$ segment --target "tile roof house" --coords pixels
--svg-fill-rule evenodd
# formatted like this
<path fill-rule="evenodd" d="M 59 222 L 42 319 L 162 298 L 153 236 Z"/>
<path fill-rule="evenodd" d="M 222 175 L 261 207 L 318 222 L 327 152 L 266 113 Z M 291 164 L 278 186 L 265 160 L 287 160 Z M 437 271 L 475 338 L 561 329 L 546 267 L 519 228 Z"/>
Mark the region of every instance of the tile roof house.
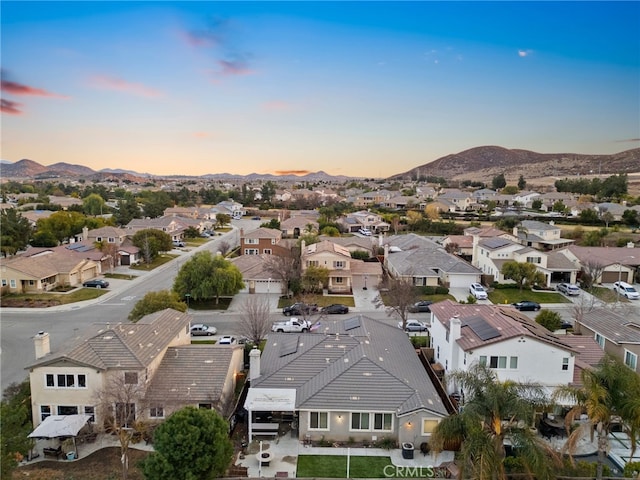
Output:
<path fill-rule="evenodd" d="M 240 244 L 239 255 L 282 254 L 288 254 L 291 248 L 287 245 L 281 244 L 282 238 L 282 231 L 270 228 L 260 227 L 247 233 L 242 227 L 240 230 Z"/>
<path fill-rule="evenodd" d="M 412 442 L 417 445 L 428 440 L 436 424 L 448 414 L 445 403 L 438 393 L 405 333 L 383 322 L 362 315 L 338 320 L 322 319 L 317 331 L 301 334 L 269 334 L 262 357 L 256 348 L 250 355 L 250 373 L 251 385 L 245 405 L 251 415 L 250 435 L 254 435 L 254 416 L 260 409 L 289 411 L 298 417 L 298 435 L 300 439 L 342 441 L 352 440 L 372 442 L 386 437 L 401 442 Z M 257 405 L 256 400 L 263 393 L 273 399 L 282 398 L 280 394 L 286 394 L 287 401 L 275 407 Z"/>
<path fill-rule="evenodd" d="M 382 216 L 365 210 L 360 210 L 362 211 L 353 212 L 341 217 L 337 220 L 338 225 L 348 233 L 358 232 L 359 229 L 366 228 L 374 233 L 385 232 L 389 230 L 390 225 L 382 220 Z"/>
<path fill-rule="evenodd" d="M 57 351 L 51 351 L 49 333 L 41 332 L 35 336 L 36 361 L 28 366 L 33 408 L 33 423 L 35 427 L 49 415 L 91 414 L 99 426 L 104 420 L 100 402 L 104 400 L 105 390 L 116 385 L 137 392 L 128 401 L 134 404 L 135 420 L 160 420 L 175 410 L 190 405 L 220 409 L 226 404 L 235 387 L 235 375 L 243 366 L 242 347 L 207 345 L 190 345 L 190 315 L 170 309 L 166 309 L 141 318 L 137 323 L 93 324 L 77 337 L 70 340 Z"/>
<path fill-rule="evenodd" d="M 89 246 L 93 246 L 98 242 L 104 242 L 109 245 L 114 245 L 116 256 L 113 266 L 122 265 L 133 265 L 141 262 L 142 256 L 139 248 L 134 245 L 131 240 L 131 236 L 125 229 L 109 226 L 99 228 L 90 230 L 84 227 L 80 236 L 76 238 L 77 242 Z M 107 250 L 106 254 L 109 254 Z"/>
<path fill-rule="evenodd" d="M 590 273 L 597 278 L 593 279 L 595 283 L 613 283 L 620 280 L 633 284 L 640 266 L 640 248 L 636 247 L 587 247 L 572 245 L 561 251 L 573 262 L 574 262 L 581 271 L 581 275 Z"/>
<path fill-rule="evenodd" d="M 595 340 L 593 336 L 569 334 L 562 336 L 562 341 L 570 346 L 576 351 L 573 385 L 582 385 L 582 380 L 581 376 L 583 370 L 587 370 L 595 368 L 603 358 L 605 353 Z"/>
<path fill-rule="evenodd" d="M 280 221 L 280 229 L 283 236 L 297 238 L 302 234 L 309 233 L 309 232 L 316 233 L 318 232 L 319 224 L 317 219 L 303 216 L 294 216 Z"/>
<path fill-rule="evenodd" d="M 565 247 L 575 242 L 574 240 L 562 238 L 560 227 L 554 225 L 553 221 L 547 223 L 534 220 L 522 220 L 519 225 L 513 229 L 513 236 L 518 238 L 518 241 L 523 245 L 542 250 L 551 250 Z"/>
<path fill-rule="evenodd" d="M 241 273 L 245 287 L 238 293 L 272 293 L 285 294 L 287 290 L 282 280 L 275 277 L 269 266 L 270 258 L 273 256 L 269 254 L 261 254 L 257 255 L 242 255 L 228 259 L 230 262 L 236 266 Z"/>
<path fill-rule="evenodd" d="M 385 267 L 392 277 L 411 278 L 414 285 L 419 286 L 429 286 L 446 285 L 450 288 L 468 288 L 469 284 L 480 281 L 481 271 L 455 255 L 447 253 L 445 249 L 434 241 L 416 234 L 390 236 L 386 238 L 384 244 L 385 251 L 384 260 Z"/>
<path fill-rule="evenodd" d="M 592 337 L 603 351 L 619 358 L 630 368 L 640 375 L 640 363 L 638 359 L 640 352 L 640 320 L 633 314 L 618 313 L 609 309 L 597 307 L 582 314 L 580 318 L 576 320 L 575 331 L 586 337 Z"/>
<path fill-rule="evenodd" d="M 431 304 L 431 337 L 436 361 L 444 367 L 445 374 L 457 370 L 468 370 L 471 365 L 477 362 L 485 364 L 494 370 L 501 381 L 510 380 L 517 382 L 538 382 L 550 392 L 557 386 L 573 383 L 576 350 L 561 337 L 552 333 L 512 307 L 480 304 L 460 304 L 448 300 Z M 448 385 L 449 393 L 455 393 L 457 389 L 456 385 Z"/>

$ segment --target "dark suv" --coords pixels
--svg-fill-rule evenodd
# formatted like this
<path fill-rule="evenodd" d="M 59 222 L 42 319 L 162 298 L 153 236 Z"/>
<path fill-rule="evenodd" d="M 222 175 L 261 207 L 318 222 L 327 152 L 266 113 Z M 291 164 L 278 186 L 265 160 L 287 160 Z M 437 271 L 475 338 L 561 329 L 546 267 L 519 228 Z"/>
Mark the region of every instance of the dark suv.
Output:
<path fill-rule="evenodd" d="M 290 305 L 283 308 L 283 314 L 286 316 L 297 315 L 295 316 L 306 315 L 318 312 L 318 304 L 307 304 L 300 302 Z"/>

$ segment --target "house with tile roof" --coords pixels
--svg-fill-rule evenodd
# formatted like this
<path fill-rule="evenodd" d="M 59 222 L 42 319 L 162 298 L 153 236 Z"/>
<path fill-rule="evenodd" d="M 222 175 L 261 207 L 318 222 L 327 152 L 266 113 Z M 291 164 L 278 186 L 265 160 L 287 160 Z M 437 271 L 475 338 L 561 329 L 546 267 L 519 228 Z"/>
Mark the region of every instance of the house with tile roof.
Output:
<path fill-rule="evenodd" d="M 460 304 L 447 300 L 431 304 L 431 325 L 430 332 L 435 361 L 441 365 L 446 374 L 458 370 L 467 370 L 475 363 L 485 364 L 494 370 L 500 381 L 510 380 L 516 382 L 537 382 L 550 393 L 558 386 L 565 386 L 574 382 L 574 376 L 576 349 L 564 341 L 564 336 L 555 335 L 511 306 L 476 304 Z M 455 384 L 448 384 L 449 393 L 459 393 Z"/>
<path fill-rule="evenodd" d="M 301 216 L 292 216 L 280 222 L 280 229 L 284 237 L 298 238 L 301 234 L 312 233 L 317 233 L 319 228 L 319 224 L 316 218 Z"/>
<path fill-rule="evenodd" d="M 415 286 L 430 286 L 445 285 L 451 288 L 467 288 L 472 283 L 480 281 L 481 272 L 469 263 L 453 254 L 448 253 L 441 245 L 425 237 L 413 233 L 406 235 L 395 235 L 387 237 L 384 242 L 384 265 L 391 277 L 410 279 Z"/>
<path fill-rule="evenodd" d="M 290 253 L 290 248 L 288 244 L 282 244 L 282 232 L 276 229 L 261 227 L 246 233 L 241 227 L 240 231 L 240 243 L 239 254 L 242 255 L 280 254 L 284 255 Z"/>
<path fill-rule="evenodd" d="M 640 266 L 640 248 L 636 247 L 585 247 L 576 245 L 572 245 L 561 251 L 580 269 L 580 276 L 587 274 L 595 276 L 594 283 L 613 283 L 620 280 L 632 284 L 634 283 L 634 279 L 639 278 L 638 273 Z"/>
<path fill-rule="evenodd" d="M 567 334 L 562 337 L 562 341 L 572 347 L 576 352 L 574 373 L 573 386 L 582 385 L 582 371 L 596 368 L 603 358 L 605 353 L 595 340 L 593 336 L 587 335 L 581 335 Z"/>
<path fill-rule="evenodd" d="M 620 359 L 630 368 L 640 375 L 640 363 L 637 359 L 640 355 L 640 320 L 637 316 L 617 312 L 606 308 L 596 307 L 582 314 L 576 321 L 575 331 L 586 337 L 593 338 L 603 351 Z"/>
<path fill-rule="evenodd" d="M 364 210 L 349 213 L 339 218 L 337 222 L 341 229 L 348 233 L 353 233 L 358 231 L 363 228 L 367 229 L 374 233 L 385 232 L 389 230 L 390 225 L 382 219 L 381 215 Z"/>
<path fill-rule="evenodd" d="M 188 405 L 215 408 L 223 414 L 235 389 L 235 376 L 243 367 L 242 347 L 223 345 L 192 345 L 190 332 L 191 316 L 169 308 L 141 318 L 137 323 L 95 323 L 76 337 L 68 340 L 58 351 L 51 351 L 49 333 L 41 332 L 34 337 L 36 361 L 27 366 L 31 389 L 34 427 L 50 415 L 90 414 L 98 426 L 104 422 L 99 404 L 105 388 L 119 385 L 136 393 L 128 401 L 134 402 L 134 420 L 161 420 L 173 411 Z"/>
<path fill-rule="evenodd" d="M 261 254 L 257 255 L 242 255 L 228 259 L 229 261 L 236 266 L 243 276 L 244 288 L 238 293 L 274 293 L 283 294 L 287 293 L 287 287 L 281 279 L 275 278 L 274 274 L 269 267 L 272 255 L 268 254 Z"/>
<path fill-rule="evenodd" d="M 552 250 L 565 247 L 574 243 L 575 241 L 571 239 L 561 238 L 561 228 L 556 226 L 553 221 L 547 223 L 534 220 L 522 220 L 520 224 L 513 229 L 513 236 L 517 238 L 522 245 L 527 246 L 541 250 Z"/>
<path fill-rule="evenodd" d="M 322 319 L 316 331 L 300 334 L 270 333 L 262 354 L 256 349 L 250 353 L 250 376 L 251 384 L 245 405 L 250 415 L 250 437 L 256 430 L 255 417 L 262 411 L 285 411 L 297 417 L 298 435 L 301 440 L 360 441 L 374 442 L 386 438 L 401 442 L 411 442 L 418 445 L 428 440 L 438 422 L 448 414 L 446 403 L 438 393 L 411 343 L 404 332 L 381 321 L 360 315 L 344 319 Z"/>

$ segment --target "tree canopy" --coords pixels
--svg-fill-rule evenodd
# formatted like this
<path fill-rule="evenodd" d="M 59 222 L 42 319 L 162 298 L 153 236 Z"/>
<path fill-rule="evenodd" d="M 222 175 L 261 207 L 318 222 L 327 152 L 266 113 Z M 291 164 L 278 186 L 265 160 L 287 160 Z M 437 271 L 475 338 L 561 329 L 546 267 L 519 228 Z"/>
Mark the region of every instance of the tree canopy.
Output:
<path fill-rule="evenodd" d="M 11 478 L 11 472 L 17 465 L 21 456 L 27 456 L 34 443 L 28 436 L 32 429 L 31 416 L 31 398 L 29 381 L 26 380 L 20 384 L 14 383 L 5 389 L 0 407 L 0 469 L 3 478 Z"/>
<path fill-rule="evenodd" d="M 32 228 L 28 219 L 24 217 L 13 208 L 3 209 L 0 213 L 0 230 L 1 234 L 0 241 L 0 248 L 4 256 L 13 255 L 19 250 L 23 250 L 28 244 L 32 232 Z"/>
<path fill-rule="evenodd" d="M 189 406 L 175 412 L 154 431 L 154 450 L 142 463 L 142 469 L 146 480 L 207 480 L 221 477 L 229 466 L 233 453 L 233 446 L 228 436 L 228 424 L 220 415 L 213 410 L 196 408 Z"/>
<path fill-rule="evenodd" d="M 520 289 L 521 292 L 525 286 L 530 287 L 536 284 L 544 283 L 544 275 L 538 271 L 535 265 L 527 262 L 508 261 L 503 264 L 501 272 L 506 279 L 514 280 Z"/>
<path fill-rule="evenodd" d="M 161 291 L 149 292 L 140 300 L 135 305 L 128 317 L 132 322 L 136 322 L 146 315 L 169 308 L 183 312 L 187 312 L 187 304 L 183 301 L 181 299 L 176 292 L 165 290 L 161 290 Z"/>
<path fill-rule="evenodd" d="M 183 299 L 187 293 L 194 301 L 214 299 L 218 302 L 220 296 L 234 295 L 240 291 L 244 286 L 241 273 L 236 266 L 220 255 L 213 255 L 208 250 L 197 253 L 183 265 L 174 281 L 173 290 Z"/>
<path fill-rule="evenodd" d="M 135 233 L 132 239 L 132 243 L 139 248 L 143 255 L 146 263 L 150 263 L 153 259 L 157 257 L 160 252 L 168 251 L 172 249 L 173 247 L 171 236 L 165 232 L 151 228 L 147 228 L 139 231 Z"/>

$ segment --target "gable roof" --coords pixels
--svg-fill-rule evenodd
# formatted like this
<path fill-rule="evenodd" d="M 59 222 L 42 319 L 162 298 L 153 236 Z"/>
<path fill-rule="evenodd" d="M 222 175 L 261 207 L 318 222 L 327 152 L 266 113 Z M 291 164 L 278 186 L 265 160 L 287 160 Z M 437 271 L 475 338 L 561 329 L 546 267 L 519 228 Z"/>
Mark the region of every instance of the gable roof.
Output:
<path fill-rule="evenodd" d="M 304 250 L 304 255 L 305 257 L 314 255 L 318 253 L 325 252 L 329 252 L 334 253 L 338 255 L 345 256 L 351 258 L 350 253 L 348 249 L 331 241 L 326 240 L 322 240 L 322 241 L 306 246 Z"/>
<path fill-rule="evenodd" d="M 598 333 L 614 344 L 640 344 L 640 320 L 631 316 L 628 318 L 609 309 L 601 308 L 595 308 L 587 312 L 583 313 L 582 318 L 578 322 L 586 327 L 590 330 Z"/>
<path fill-rule="evenodd" d="M 278 230 L 264 227 L 261 227 L 247 233 L 243 231 L 243 238 L 259 239 L 262 238 L 280 239 L 282 236 L 282 232 Z"/>
<path fill-rule="evenodd" d="M 207 401 L 214 403 L 222 396 L 224 387 L 229 371 L 229 367 L 235 350 L 244 347 L 238 346 L 216 345 L 198 345 L 194 344 L 168 348 L 150 384 L 145 396 L 146 400 L 166 403 L 182 403 L 186 400 L 197 402 Z"/>
<path fill-rule="evenodd" d="M 2 262 L 2 264 L 26 275 L 39 279 L 45 278 L 59 274 L 66 274 L 83 268 L 88 265 L 93 265 L 92 260 L 88 260 L 86 252 L 82 253 L 70 251 L 63 246 L 39 251 L 30 248 L 24 255 L 18 256 Z M 45 250 L 45 254 L 37 255 Z M 33 256 L 26 254 L 33 253 Z"/>
<path fill-rule="evenodd" d="M 597 262 L 603 266 L 616 265 L 622 262 L 623 265 L 636 267 L 640 266 L 640 248 L 636 247 L 632 248 L 624 247 L 588 247 L 573 245 L 566 247 L 582 264 L 586 264 L 590 262 Z"/>
<path fill-rule="evenodd" d="M 449 331 L 450 325 L 450 320 L 457 316 L 461 322 L 461 337 L 456 341 L 461 348 L 466 351 L 483 346 L 494 344 L 513 338 L 521 336 L 526 336 L 568 351 L 573 351 L 572 347 L 564 342 L 561 338 L 527 317 L 514 308 L 495 305 L 475 304 L 459 304 L 450 300 L 445 300 L 431 305 L 430 308 L 434 319 L 438 321 Z M 481 323 L 488 325 L 494 329 L 497 335 L 490 338 L 482 339 L 476 332 L 474 325 L 477 322 L 476 318 L 481 319 Z"/>
<path fill-rule="evenodd" d="M 392 326 L 362 315 L 345 319 L 322 319 L 318 331 L 296 335 L 286 334 L 270 334 L 261 359 L 261 375 L 252 381 L 252 386 L 262 388 L 296 388 L 296 407 L 300 409 L 373 409 L 402 415 L 416 410 L 425 409 L 436 415 L 447 415 L 447 410 L 404 332 Z"/>
<path fill-rule="evenodd" d="M 190 315 L 169 308 L 147 315 L 134 324 L 132 323 L 112 325 L 108 323 L 96 323 L 89 327 L 79 336 L 70 340 L 58 352 L 52 353 L 40 359 L 26 368 L 32 368 L 55 363 L 61 361 L 66 361 L 102 370 L 113 369 L 141 369 L 149 365 L 157 356 L 163 352 L 180 331 L 188 328 L 191 319 Z"/>

